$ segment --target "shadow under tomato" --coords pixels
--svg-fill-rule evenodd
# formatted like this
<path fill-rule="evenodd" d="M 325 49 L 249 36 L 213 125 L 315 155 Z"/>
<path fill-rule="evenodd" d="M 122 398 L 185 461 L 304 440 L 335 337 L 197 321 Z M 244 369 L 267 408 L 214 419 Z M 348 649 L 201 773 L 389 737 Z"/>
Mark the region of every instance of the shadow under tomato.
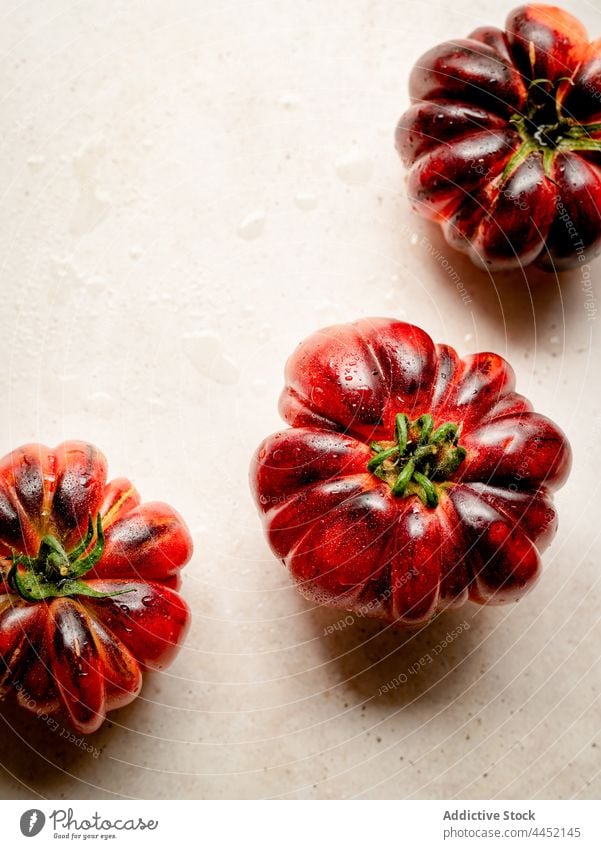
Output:
<path fill-rule="evenodd" d="M 506 272 L 491 272 L 477 268 L 468 257 L 450 248 L 436 223 L 421 222 L 416 248 L 423 268 L 423 279 L 431 280 L 432 289 L 430 293 L 441 314 L 466 310 L 471 314 L 476 331 L 484 340 L 485 334 L 479 332 L 479 327 L 484 321 L 496 330 L 502 329 L 510 339 L 521 344 L 536 344 L 537 330 L 552 322 L 559 324 L 567 323 L 570 318 L 585 321 L 588 315 L 583 305 L 585 298 L 583 287 L 585 281 L 583 268 L 560 272 L 547 272 L 533 266 Z M 594 274 L 598 259 L 586 273 Z M 481 347 L 487 347 L 483 341 Z"/>
<path fill-rule="evenodd" d="M 83 737 L 74 733 L 59 719 L 42 716 L 38 717 L 21 708 L 10 693 L 0 705 L 0 765 L 19 786 L 20 798 L 60 798 L 62 782 L 75 780 L 81 782 L 81 798 L 114 798 L 114 794 L 106 793 L 100 779 L 103 748 L 110 733 L 110 726 L 106 725 L 93 735 Z M 69 795 L 74 797 L 70 788 Z"/>
<path fill-rule="evenodd" d="M 323 636 L 320 642 L 321 649 L 328 657 L 327 662 L 337 666 L 338 690 L 347 687 L 355 700 L 377 704 L 384 708 L 408 704 L 416 700 L 429 699 L 452 699 L 471 685 L 478 677 L 477 650 L 482 638 L 479 619 L 473 619 L 477 608 L 472 604 L 459 609 L 442 613 L 426 626 L 411 631 L 371 619 L 356 617 L 326 608 L 314 608 L 310 613 Z"/>

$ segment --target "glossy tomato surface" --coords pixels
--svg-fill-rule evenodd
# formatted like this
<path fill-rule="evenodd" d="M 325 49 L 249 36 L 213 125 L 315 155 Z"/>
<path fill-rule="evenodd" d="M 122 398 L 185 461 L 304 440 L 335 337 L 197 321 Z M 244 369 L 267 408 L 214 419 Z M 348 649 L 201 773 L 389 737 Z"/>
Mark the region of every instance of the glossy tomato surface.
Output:
<path fill-rule="evenodd" d="M 192 540 L 183 520 L 170 506 L 157 502 L 143 503 L 130 480 L 119 478 L 107 483 L 107 461 L 100 451 L 86 442 L 68 441 L 53 449 L 37 444 L 25 445 L 0 460 L 0 692 L 14 691 L 22 706 L 35 713 L 61 717 L 78 733 L 91 733 L 100 727 L 108 711 L 129 704 L 140 692 L 143 670 L 161 670 L 173 660 L 185 636 L 189 621 L 189 609 L 178 593 L 180 569 L 192 555 Z"/>
<path fill-rule="evenodd" d="M 541 554 L 556 533 L 557 519 L 551 493 L 565 482 L 571 463 L 570 447 L 562 431 L 516 391 L 512 367 L 496 353 L 480 353 L 461 358 L 448 345 L 437 345 L 419 328 L 393 319 L 375 318 L 323 329 L 302 342 L 287 363 L 280 412 L 291 427 L 267 437 L 257 450 L 251 469 L 251 485 L 273 553 L 285 563 L 303 595 L 312 601 L 408 624 L 427 622 L 439 609 L 470 599 L 481 604 L 518 601 L 533 585 L 541 572 Z"/>
<path fill-rule="evenodd" d="M 509 269 L 534 263 L 547 269 L 567 269 L 589 262 L 601 248 L 601 40 L 590 43 L 585 29 L 577 19 L 556 7 L 536 4 L 519 7 L 508 15 L 504 30 L 493 27 L 478 28 L 469 37 L 450 40 L 429 50 L 415 63 L 409 86 L 412 107 L 399 119 L 395 143 L 404 164 L 409 168 L 407 187 L 415 211 L 441 224 L 449 245 L 468 254 L 476 264 L 494 269 Z"/>

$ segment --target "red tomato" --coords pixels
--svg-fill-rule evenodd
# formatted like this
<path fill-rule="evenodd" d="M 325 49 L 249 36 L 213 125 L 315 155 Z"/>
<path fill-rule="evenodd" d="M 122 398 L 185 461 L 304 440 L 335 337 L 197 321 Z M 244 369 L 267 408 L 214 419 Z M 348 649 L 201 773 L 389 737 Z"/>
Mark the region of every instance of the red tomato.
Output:
<path fill-rule="evenodd" d="M 173 660 L 185 636 L 189 621 L 189 609 L 178 593 L 180 569 L 192 555 L 192 540 L 183 520 L 170 506 L 157 502 L 141 503 L 139 494 L 128 480 L 121 478 L 106 483 L 107 464 L 102 452 L 86 442 L 68 441 L 53 450 L 38 444 L 25 445 L 0 460 L 0 693 L 12 688 L 22 706 L 37 714 L 60 715 L 80 734 L 98 730 L 108 711 L 128 704 L 140 693 L 143 669 L 163 669 Z"/>
<path fill-rule="evenodd" d="M 303 595 L 312 601 L 408 624 L 425 622 L 441 608 L 471 599 L 481 604 L 517 601 L 535 582 L 541 570 L 540 555 L 555 534 L 557 522 L 551 495 L 566 480 L 572 459 L 566 436 L 550 420 L 533 411 L 529 401 L 515 392 L 513 368 L 499 355 L 484 352 L 460 359 L 451 347 L 434 344 L 424 330 L 392 319 L 376 318 L 328 328 L 304 340 L 289 360 L 279 409 L 291 428 L 270 436 L 258 447 L 251 470 L 251 484 L 272 549 L 288 568 Z"/>
<path fill-rule="evenodd" d="M 396 146 L 408 169 L 408 191 L 415 210 L 425 217 L 440 222 L 449 245 L 468 254 L 476 264 L 496 269 L 510 269 L 533 262 L 541 267 L 564 269 L 589 261 L 601 249 L 601 40 L 589 44 L 586 30 L 576 18 L 553 6 L 526 5 L 508 14 L 505 31 L 491 27 L 478 28 L 467 39 L 455 39 L 432 48 L 417 61 L 410 78 L 411 107 L 401 118 L 396 131 Z"/>

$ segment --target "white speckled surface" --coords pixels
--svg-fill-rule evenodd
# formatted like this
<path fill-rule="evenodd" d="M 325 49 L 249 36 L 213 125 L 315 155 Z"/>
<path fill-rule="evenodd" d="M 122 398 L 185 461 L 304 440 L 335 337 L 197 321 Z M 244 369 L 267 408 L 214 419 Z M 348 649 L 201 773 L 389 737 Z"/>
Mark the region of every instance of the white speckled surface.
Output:
<path fill-rule="evenodd" d="M 407 101 L 406 80 L 413 61 L 430 45 L 486 22 L 501 24 L 512 2 L 362 0 L 315 2 L 67 2 L 2 4 L 0 34 L 2 92 L 0 274 L 3 307 L 1 452 L 32 439 L 54 444 L 66 437 L 90 438 L 109 455 L 111 473 L 130 475 L 146 497 L 171 501 L 190 521 L 197 548 L 182 589 L 196 614 L 186 647 L 168 673 L 147 679 L 141 698 L 90 739 L 97 758 L 10 706 L 1 708 L 0 797 L 418 797 L 598 797 L 601 790 L 599 718 L 599 450 L 601 422 L 598 368 L 600 318 L 588 321 L 580 275 L 489 278 L 446 249 L 437 230 L 410 215 L 391 133 Z M 520 390 L 567 430 L 576 452 L 573 476 L 559 495 L 560 532 L 546 558 L 545 578 L 517 607 L 457 610 L 418 634 L 405 635 L 365 621 L 326 635 L 337 614 L 313 609 L 294 592 L 285 572 L 268 551 L 247 487 L 248 458 L 259 440 L 279 424 L 276 408 L 285 357 L 315 327 L 364 314 L 409 318 L 461 352 L 494 349 L 513 361 Z M 377 688 L 404 672 L 465 620 L 470 625 L 436 660 L 385 697 Z M 601 11 L 591 2 L 564 2 L 601 36 Z M 444 262 L 456 271 L 472 300 L 464 303 Z"/>

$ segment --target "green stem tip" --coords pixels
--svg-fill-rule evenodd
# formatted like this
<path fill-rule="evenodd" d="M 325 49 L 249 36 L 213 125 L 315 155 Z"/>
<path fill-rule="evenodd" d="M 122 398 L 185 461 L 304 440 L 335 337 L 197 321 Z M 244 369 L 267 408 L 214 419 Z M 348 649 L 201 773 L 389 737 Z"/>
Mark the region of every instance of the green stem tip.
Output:
<path fill-rule="evenodd" d="M 394 443 L 380 441 L 371 443 L 371 448 L 374 453 L 367 465 L 368 469 L 390 485 L 392 494 L 396 497 L 405 497 L 416 493 L 427 507 L 435 508 L 439 502 L 438 485 L 448 479 L 465 459 L 467 453 L 464 447 L 457 444 L 461 429 L 455 422 L 446 422 L 435 428 L 433 416 L 427 412 L 412 422 L 404 412 L 395 416 Z"/>
<path fill-rule="evenodd" d="M 13 550 L 11 555 L 12 563 L 7 578 L 8 585 L 25 600 L 31 602 L 38 602 L 49 598 L 79 595 L 100 598 L 131 592 L 131 588 L 106 594 L 94 589 L 80 579 L 98 563 L 104 551 L 105 539 L 101 516 L 98 514 L 95 525 L 90 515 L 86 533 L 75 547 L 67 552 L 58 538 L 49 534 L 42 537 L 37 555 L 33 557 L 17 553 Z"/>

